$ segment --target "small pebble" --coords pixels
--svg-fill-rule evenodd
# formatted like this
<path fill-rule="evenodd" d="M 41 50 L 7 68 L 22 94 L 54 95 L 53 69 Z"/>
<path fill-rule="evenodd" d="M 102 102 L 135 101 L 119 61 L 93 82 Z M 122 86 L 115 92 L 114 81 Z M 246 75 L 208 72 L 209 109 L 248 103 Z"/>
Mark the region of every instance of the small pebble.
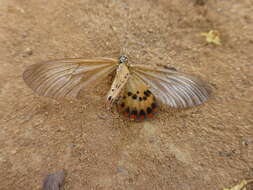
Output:
<path fill-rule="evenodd" d="M 117 172 L 124 172 L 126 170 L 123 168 L 119 167 L 118 169 L 117 167 Z"/>
<path fill-rule="evenodd" d="M 150 137 L 152 138 L 149 138 L 149 143 L 154 143 L 155 142 L 155 138 L 154 137 Z"/>
<path fill-rule="evenodd" d="M 29 48 L 26 48 L 24 52 L 23 57 L 27 57 L 32 55 L 33 53 L 32 49 L 28 47 Z"/>

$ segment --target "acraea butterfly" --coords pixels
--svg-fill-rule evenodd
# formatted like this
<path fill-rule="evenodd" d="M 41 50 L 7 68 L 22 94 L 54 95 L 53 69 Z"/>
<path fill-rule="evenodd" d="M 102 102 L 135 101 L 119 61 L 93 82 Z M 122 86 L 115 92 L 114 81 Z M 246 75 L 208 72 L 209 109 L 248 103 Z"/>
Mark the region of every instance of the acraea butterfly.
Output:
<path fill-rule="evenodd" d="M 201 80 L 187 74 L 179 72 L 174 69 L 158 66 L 151 66 L 135 64 L 128 64 L 127 56 L 120 56 L 119 59 L 104 58 L 90 59 L 67 59 L 51 61 L 32 65 L 26 69 L 23 75 L 24 81 L 33 91 L 42 96 L 47 96 L 55 99 L 66 98 L 76 98 L 81 89 L 96 86 L 102 80 L 111 73 L 116 70 L 116 75 L 106 98 L 107 104 L 111 107 L 115 105 L 119 113 L 133 120 L 143 120 L 147 118 L 152 118 L 157 109 L 157 102 L 168 105 L 175 108 L 186 108 L 196 106 L 206 101 L 210 94 L 210 88 Z"/>

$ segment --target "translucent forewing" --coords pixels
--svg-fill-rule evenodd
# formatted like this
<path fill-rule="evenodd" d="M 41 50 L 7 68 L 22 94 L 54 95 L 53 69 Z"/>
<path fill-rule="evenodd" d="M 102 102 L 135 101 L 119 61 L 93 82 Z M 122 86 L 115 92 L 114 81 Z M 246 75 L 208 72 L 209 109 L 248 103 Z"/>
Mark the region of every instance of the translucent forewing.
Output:
<path fill-rule="evenodd" d="M 201 80 L 189 75 L 172 70 L 161 67 L 155 67 L 139 65 L 131 65 L 131 69 L 132 73 L 140 78 L 147 83 L 150 87 L 151 92 L 153 92 L 158 100 L 159 100 L 164 104 L 166 104 L 176 108 L 185 108 L 195 106 L 201 104 L 207 100 L 211 92 L 209 87 Z"/>
<path fill-rule="evenodd" d="M 106 58 L 89 59 L 67 59 L 51 61 L 43 63 L 35 64 L 30 66 L 24 71 L 23 76 L 25 83 L 34 91 L 38 94 L 42 96 L 46 96 L 51 97 L 55 99 L 64 98 L 75 98 L 83 87 L 94 86 L 105 77 L 112 72 L 117 68 L 118 60 L 114 59 Z"/>

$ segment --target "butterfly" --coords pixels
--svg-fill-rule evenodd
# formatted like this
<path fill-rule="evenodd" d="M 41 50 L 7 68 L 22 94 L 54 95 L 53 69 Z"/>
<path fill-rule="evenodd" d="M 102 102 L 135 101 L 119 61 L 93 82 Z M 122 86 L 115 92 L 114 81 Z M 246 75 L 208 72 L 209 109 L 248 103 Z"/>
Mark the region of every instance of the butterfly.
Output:
<path fill-rule="evenodd" d="M 207 101 L 211 91 L 208 85 L 201 80 L 185 73 L 179 72 L 172 68 L 159 66 L 152 66 L 136 64 L 129 64 L 126 56 L 121 56 L 117 59 L 107 58 L 85 59 L 78 58 L 74 59 L 66 59 L 50 61 L 29 66 L 23 73 L 23 78 L 25 82 L 33 91 L 42 96 L 50 97 L 55 99 L 68 98 L 76 98 L 81 89 L 86 88 L 94 87 L 109 75 L 116 71 L 115 78 L 107 95 L 106 100 L 108 107 L 116 106 L 119 113 L 134 121 L 141 121 L 154 116 L 158 109 L 158 103 L 165 104 L 175 108 L 186 108 L 196 106 Z"/>

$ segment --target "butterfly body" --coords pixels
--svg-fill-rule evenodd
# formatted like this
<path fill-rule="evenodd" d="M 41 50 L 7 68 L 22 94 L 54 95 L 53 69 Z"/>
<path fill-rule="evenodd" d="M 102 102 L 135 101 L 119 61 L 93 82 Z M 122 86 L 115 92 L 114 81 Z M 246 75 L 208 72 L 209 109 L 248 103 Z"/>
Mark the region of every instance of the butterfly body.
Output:
<path fill-rule="evenodd" d="M 120 56 L 119 59 L 104 58 L 88 59 L 67 59 L 51 61 L 32 65 L 25 70 L 23 77 L 26 84 L 38 94 L 42 96 L 47 96 L 55 99 L 68 98 L 76 98 L 81 89 L 86 88 L 94 87 L 107 76 L 116 70 L 116 75 L 106 98 L 107 104 L 112 108 L 115 104 L 119 113 L 127 117 L 131 120 L 137 121 L 141 121 L 148 118 L 152 118 L 157 111 L 157 102 L 177 108 L 185 108 L 195 106 L 201 104 L 207 100 L 210 94 L 210 89 L 204 82 L 196 78 L 169 68 L 157 67 L 142 65 L 136 65 L 128 64 L 127 56 Z"/>
<path fill-rule="evenodd" d="M 132 120 L 143 120 L 147 118 L 152 118 L 157 111 L 157 104 L 154 96 L 147 85 L 140 79 L 136 77 L 132 76 L 130 76 L 129 80 L 125 87 L 120 100 L 117 103 L 117 108 L 119 112 L 120 113 L 125 116 L 131 119 Z"/>
<path fill-rule="evenodd" d="M 121 60 L 120 58 L 119 60 L 119 64 L 117 69 L 116 70 L 116 74 L 114 80 L 108 93 L 107 98 L 108 101 L 110 106 L 112 107 L 113 105 L 117 100 L 118 97 L 119 99 L 119 95 L 127 82 L 128 81 L 130 76 L 130 72 L 127 63 L 127 59 L 124 59 L 123 55 Z"/>

